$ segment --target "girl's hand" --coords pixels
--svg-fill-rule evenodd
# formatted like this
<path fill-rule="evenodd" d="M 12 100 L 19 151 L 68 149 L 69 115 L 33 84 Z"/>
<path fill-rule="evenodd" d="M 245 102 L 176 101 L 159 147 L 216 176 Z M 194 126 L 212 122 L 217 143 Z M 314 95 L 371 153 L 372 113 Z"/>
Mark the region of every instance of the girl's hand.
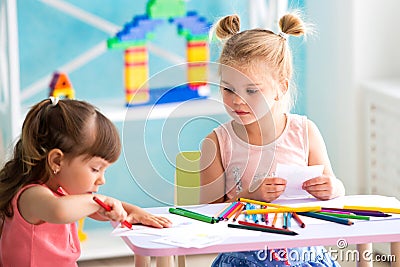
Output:
<path fill-rule="evenodd" d="M 156 216 L 149 213 L 138 207 L 137 207 L 128 215 L 127 220 L 132 223 L 135 224 L 139 223 L 157 228 L 167 228 L 172 226 L 172 222 L 168 219 L 160 216 Z"/>
<path fill-rule="evenodd" d="M 338 188 L 338 183 L 335 182 L 337 179 L 328 175 L 323 174 L 322 176 L 314 178 L 308 180 L 303 183 L 302 188 L 315 197 L 322 200 L 326 200 L 331 199 L 337 196 L 336 192 L 338 191 L 337 186 Z"/>
<path fill-rule="evenodd" d="M 99 209 L 97 213 L 107 220 L 117 221 L 120 222 L 125 221 L 127 217 L 127 213 L 123 207 L 121 201 L 118 200 L 110 197 L 107 197 L 102 201 L 111 208 L 111 209 L 112 210 L 108 211 L 99 205 Z"/>
<path fill-rule="evenodd" d="M 269 178 L 265 178 L 260 186 L 255 192 L 256 195 L 257 193 L 257 199 L 262 200 L 260 201 L 270 202 L 276 199 L 285 191 L 286 185 L 286 180 L 281 178 L 276 177 L 273 177 Z"/>

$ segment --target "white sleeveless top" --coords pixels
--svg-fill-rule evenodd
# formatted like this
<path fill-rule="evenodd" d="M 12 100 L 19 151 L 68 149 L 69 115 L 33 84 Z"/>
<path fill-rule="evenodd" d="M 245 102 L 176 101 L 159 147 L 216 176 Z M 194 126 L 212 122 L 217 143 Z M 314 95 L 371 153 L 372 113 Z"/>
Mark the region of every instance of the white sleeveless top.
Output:
<path fill-rule="evenodd" d="M 295 114 L 287 114 L 287 122 L 283 133 L 272 143 L 262 146 L 252 145 L 245 142 L 236 135 L 232 127 L 232 121 L 225 123 L 214 130 L 217 136 L 221 153 L 222 164 L 225 171 L 225 192 L 229 198 L 244 190 L 255 191 L 264 177 L 273 176 L 277 163 L 304 166 L 308 166 L 308 159 L 309 145 L 308 138 L 307 117 Z"/>

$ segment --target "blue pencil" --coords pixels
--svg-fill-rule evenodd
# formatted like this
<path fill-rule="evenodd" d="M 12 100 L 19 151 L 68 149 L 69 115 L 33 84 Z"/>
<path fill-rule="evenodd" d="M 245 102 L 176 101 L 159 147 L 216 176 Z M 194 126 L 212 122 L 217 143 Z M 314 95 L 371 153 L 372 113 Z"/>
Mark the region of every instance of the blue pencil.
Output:
<path fill-rule="evenodd" d="M 291 228 L 291 221 L 292 215 L 289 211 L 287 214 L 287 223 L 286 224 L 288 229 Z"/>
<path fill-rule="evenodd" d="M 232 202 L 231 205 L 227 206 L 229 207 L 227 208 L 219 215 L 218 220 L 220 221 L 224 219 L 224 215 L 229 211 L 230 211 L 230 210 L 236 203 L 237 202 Z"/>
<path fill-rule="evenodd" d="M 340 218 L 322 214 L 317 213 L 313 212 L 297 212 L 298 215 L 301 215 L 318 219 L 329 221 L 346 225 L 350 225 L 354 224 L 353 222 L 348 219 L 344 218 Z"/>
<path fill-rule="evenodd" d="M 283 228 L 286 229 L 287 229 L 287 214 L 285 211 L 283 214 Z"/>

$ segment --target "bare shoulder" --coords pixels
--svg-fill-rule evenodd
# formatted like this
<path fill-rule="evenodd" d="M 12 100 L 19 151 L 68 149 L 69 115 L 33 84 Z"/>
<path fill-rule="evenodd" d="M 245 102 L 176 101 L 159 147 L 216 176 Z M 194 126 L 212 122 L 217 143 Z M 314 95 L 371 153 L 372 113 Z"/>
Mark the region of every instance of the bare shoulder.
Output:
<path fill-rule="evenodd" d="M 312 120 L 308 119 L 307 123 L 308 131 L 308 135 L 310 143 L 311 143 L 315 141 L 319 142 L 323 141 L 323 139 L 320 131 L 318 127 Z"/>
<path fill-rule="evenodd" d="M 44 186 L 39 185 L 33 186 L 28 188 L 21 193 L 18 200 L 18 209 L 20 213 L 28 222 L 32 223 L 36 222 L 31 218 L 35 218 L 32 214 L 35 209 L 32 209 L 32 207 L 46 207 L 56 198 L 50 189 Z"/>
<path fill-rule="evenodd" d="M 318 126 L 310 119 L 307 118 L 307 126 L 309 131 L 314 132 L 316 131 L 319 132 Z"/>
<path fill-rule="evenodd" d="M 28 200 L 28 201 L 39 196 L 46 197 L 54 197 L 54 196 L 51 190 L 48 188 L 44 186 L 37 184 L 39 185 L 32 186 L 26 189 L 22 192 L 21 192 L 19 200 L 23 200 L 21 199 Z"/>
<path fill-rule="evenodd" d="M 215 142 L 216 143 L 218 142 L 218 138 L 216 133 L 214 132 L 216 131 L 213 131 L 209 133 L 205 138 L 205 139 L 209 139 Z"/>

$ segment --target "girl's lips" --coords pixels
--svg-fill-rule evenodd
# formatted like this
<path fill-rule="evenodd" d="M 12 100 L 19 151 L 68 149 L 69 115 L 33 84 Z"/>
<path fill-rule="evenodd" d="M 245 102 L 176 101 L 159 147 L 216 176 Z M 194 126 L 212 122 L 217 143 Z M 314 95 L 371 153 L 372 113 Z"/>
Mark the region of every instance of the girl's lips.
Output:
<path fill-rule="evenodd" d="M 246 115 L 250 113 L 250 112 L 241 111 L 239 110 L 240 111 L 235 110 L 234 112 L 238 115 L 240 116 L 241 115 Z"/>

